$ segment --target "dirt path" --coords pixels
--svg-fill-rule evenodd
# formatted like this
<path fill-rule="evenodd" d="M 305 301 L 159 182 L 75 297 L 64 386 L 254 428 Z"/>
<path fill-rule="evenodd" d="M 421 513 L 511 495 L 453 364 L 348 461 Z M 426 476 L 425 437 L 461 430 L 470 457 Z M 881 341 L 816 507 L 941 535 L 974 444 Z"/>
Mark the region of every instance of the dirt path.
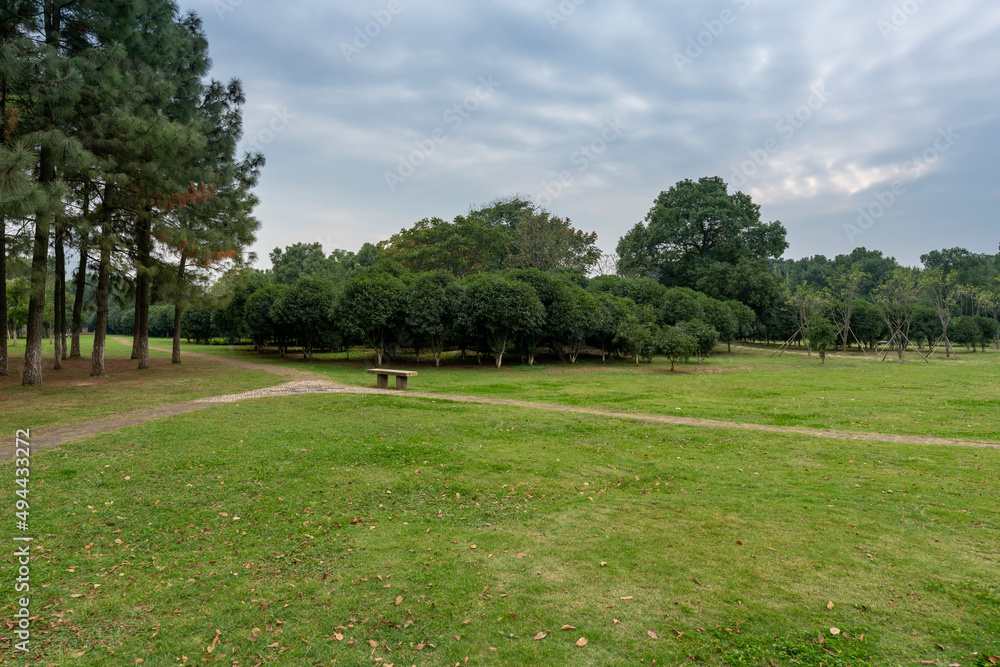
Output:
<path fill-rule="evenodd" d="M 69 442 L 157 419 L 250 399 L 306 394 L 352 394 L 392 396 L 401 399 L 411 398 L 441 400 L 472 404 L 490 404 L 661 424 L 718 429 L 734 429 L 834 439 L 991 448 L 1000 449 L 1000 443 L 978 442 L 942 438 L 859 432 L 834 431 L 802 427 L 790 427 L 667 416 L 625 413 L 561 405 L 545 404 L 505 399 L 409 391 L 402 393 L 396 391 L 343 385 L 317 374 L 284 366 L 269 365 L 210 355 L 186 352 L 187 356 L 197 357 L 247 369 L 263 371 L 291 378 L 289 382 L 272 387 L 234 394 L 203 398 L 178 404 L 140 410 L 122 416 L 80 424 L 75 426 L 56 428 L 33 434 L 31 445 L 34 452 L 54 448 Z M 0 449 L 0 460 L 13 457 L 14 442 L 5 442 Z"/>

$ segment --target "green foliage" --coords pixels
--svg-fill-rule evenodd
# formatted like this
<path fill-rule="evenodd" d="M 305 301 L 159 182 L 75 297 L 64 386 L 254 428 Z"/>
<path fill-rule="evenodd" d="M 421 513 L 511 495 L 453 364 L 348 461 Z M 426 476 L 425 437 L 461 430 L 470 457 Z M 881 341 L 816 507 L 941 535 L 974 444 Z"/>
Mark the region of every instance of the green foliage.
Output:
<path fill-rule="evenodd" d="M 444 269 L 459 277 L 508 268 L 535 268 L 543 271 L 562 268 L 589 270 L 599 259 L 595 233 L 587 234 L 573 228 L 568 219 L 561 219 L 523 199 L 514 197 L 500 200 L 448 222 L 440 218 L 425 218 L 411 228 L 402 230 L 381 245 L 382 252 L 417 272 Z"/>
<path fill-rule="evenodd" d="M 633 358 L 638 366 L 642 357 L 650 358 L 655 348 L 657 340 L 658 327 L 653 307 L 648 305 L 638 305 L 628 300 L 624 300 L 628 306 L 624 311 L 617 314 L 618 318 L 614 324 L 615 337 L 614 344 L 628 357 Z"/>
<path fill-rule="evenodd" d="M 292 337 L 299 339 L 303 344 L 303 354 L 308 358 L 312 357 L 315 342 L 322 336 L 333 329 L 333 319 L 331 313 L 335 300 L 335 288 L 332 281 L 316 278 L 300 278 L 283 293 L 278 293 L 269 311 L 274 328 L 283 329 Z"/>
<path fill-rule="evenodd" d="M 672 373 L 675 369 L 675 363 L 686 361 L 691 357 L 698 354 L 698 342 L 695 337 L 686 331 L 684 327 L 674 326 L 668 326 L 663 329 L 657 343 L 658 351 L 670 361 Z"/>
<path fill-rule="evenodd" d="M 695 351 L 700 363 L 704 357 L 710 357 L 716 346 L 719 336 L 718 332 L 713 328 L 700 319 L 695 319 L 690 321 L 679 323 L 676 328 L 692 337 L 695 342 Z"/>
<path fill-rule="evenodd" d="M 398 332 L 405 313 L 407 298 L 404 282 L 388 273 L 360 274 L 348 282 L 335 307 L 334 316 L 348 334 L 364 340 L 376 352 L 377 364 L 381 366 L 390 342 Z"/>
<path fill-rule="evenodd" d="M 837 327 L 825 317 L 819 314 L 813 314 L 807 322 L 805 331 L 807 340 L 811 349 L 817 351 L 823 364 L 825 360 L 827 354 L 827 350 L 836 343 Z"/>
<path fill-rule="evenodd" d="M 181 335 L 189 341 L 201 343 L 208 343 L 215 337 L 216 333 L 212 320 L 213 310 L 202 307 L 193 307 L 185 310 L 182 315 L 181 322 Z"/>
<path fill-rule="evenodd" d="M 493 356 L 497 367 L 501 367 L 503 355 L 514 342 L 536 340 L 544 329 L 545 321 L 545 309 L 534 288 L 528 284 L 493 274 L 483 274 L 470 281 L 459 306 L 458 325 L 467 332 L 471 339 L 481 342 Z"/>
<path fill-rule="evenodd" d="M 773 294 L 774 283 L 763 277 L 769 274 L 765 260 L 779 258 L 787 247 L 784 228 L 779 222 L 761 223 L 759 206 L 743 193 L 728 194 L 726 183 L 718 176 L 697 181 L 683 180 L 659 195 L 644 221 L 623 236 L 618 245 L 619 269 L 625 275 L 651 277 L 668 286 L 690 287 L 704 291 L 711 289 L 710 296 L 725 300 L 734 298 L 762 308 Z"/>
<path fill-rule="evenodd" d="M 407 295 L 405 310 L 405 324 L 418 350 L 421 345 L 430 347 L 436 363 L 439 367 L 446 340 L 451 336 L 455 321 L 458 306 L 456 290 L 452 289 L 455 278 L 449 273 L 442 271 L 419 274 L 410 286 Z"/>
<path fill-rule="evenodd" d="M 290 287 L 284 284 L 264 285 L 249 295 L 244 302 L 244 312 L 243 316 L 245 330 L 253 342 L 257 350 L 261 350 L 270 341 L 281 333 L 283 338 L 287 338 L 290 332 L 285 330 L 283 321 L 276 321 L 274 317 L 280 314 L 274 306 L 279 300 L 284 298 Z"/>

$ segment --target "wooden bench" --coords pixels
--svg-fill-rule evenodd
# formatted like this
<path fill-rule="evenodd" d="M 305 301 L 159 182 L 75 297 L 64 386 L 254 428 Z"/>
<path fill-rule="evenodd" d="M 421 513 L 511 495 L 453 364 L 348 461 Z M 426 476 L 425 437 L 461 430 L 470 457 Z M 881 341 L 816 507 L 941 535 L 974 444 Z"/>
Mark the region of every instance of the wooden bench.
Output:
<path fill-rule="evenodd" d="M 396 377 L 396 390 L 405 390 L 407 387 L 407 382 L 409 377 L 418 375 L 416 371 L 395 370 L 385 369 L 368 369 L 367 373 L 377 375 L 377 388 L 384 389 L 388 389 L 388 376 L 392 375 Z"/>

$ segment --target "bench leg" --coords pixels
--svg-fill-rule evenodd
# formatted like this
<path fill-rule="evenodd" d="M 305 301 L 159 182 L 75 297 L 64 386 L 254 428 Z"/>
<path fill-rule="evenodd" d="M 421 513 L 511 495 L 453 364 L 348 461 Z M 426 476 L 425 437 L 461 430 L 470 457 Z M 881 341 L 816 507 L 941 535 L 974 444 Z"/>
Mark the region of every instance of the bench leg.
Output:
<path fill-rule="evenodd" d="M 407 386 L 408 376 L 396 376 L 396 390 L 406 390 Z"/>
<path fill-rule="evenodd" d="M 388 389 L 388 374 L 377 374 L 377 388 L 382 389 Z"/>

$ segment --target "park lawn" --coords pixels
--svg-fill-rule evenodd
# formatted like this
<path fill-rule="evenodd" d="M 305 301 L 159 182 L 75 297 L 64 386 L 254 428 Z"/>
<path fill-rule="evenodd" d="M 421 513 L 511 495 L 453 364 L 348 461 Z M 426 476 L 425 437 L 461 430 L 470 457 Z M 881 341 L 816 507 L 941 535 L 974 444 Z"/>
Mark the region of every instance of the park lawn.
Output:
<path fill-rule="evenodd" d="M 998 450 L 877 443 L 666 426 L 514 407 L 473 405 L 403 396 L 312 395 L 248 401 L 152 422 L 35 455 L 31 460 L 32 600 L 32 659 L 36 664 L 125 665 L 229 664 L 374 665 L 530 664 L 577 665 L 648 664 L 881 666 L 918 664 L 922 659 L 971 667 L 1000 652 L 1000 523 L 996 513 Z M 14 561 L 8 549 L 0 559 L 0 577 L 11 582 Z M 2 633 L 0 652 L 10 656 L 10 633 Z M 13 464 L 2 462 L 0 476 L 14 480 Z"/>
<path fill-rule="evenodd" d="M 949 361 L 938 355 L 929 364 L 912 354 L 906 364 L 874 362 L 858 356 L 840 354 L 821 365 L 818 357 L 795 353 L 772 358 L 769 351 L 738 349 L 733 356 L 725 353 L 721 352 L 700 363 L 678 365 L 676 373 L 669 373 L 670 362 L 660 358 L 639 366 L 621 361 L 605 363 L 588 357 L 575 365 L 546 363 L 532 367 L 511 365 L 498 369 L 490 365 L 461 364 L 454 356 L 441 368 L 409 358 L 392 362 L 392 366 L 418 370 L 420 374 L 410 380 L 410 389 L 426 392 L 470 395 L 595 408 L 627 413 L 676 416 L 786 426 L 1000 442 L 1000 352 L 961 353 Z M 192 350 L 256 360 L 266 363 L 283 363 L 320 373 L 344 384 L 362 386 L 375 384 L 363 371 L 374 363 L 369 359 L 344 359 L 343 355 L 321 355 L 309 362 L 294 354 L 282 360 L 269 350 L 262 355 L 247 347 L 191 346 Z"/>
<path fill-rule="evenodd" d="M 150 350 L 151 369 L 138 371 L 136 361 L 130 360 L 131 347 L 109 336 L 106 345 L 106 377 L 90 378 L 90 360 L 93 338 L 85 335 L 81 340 L 82 358 L 64 361 L 62 371 L 52 370 L 52 342 L 44 341 L 43 388 L 25 388 L 20 385 L 24 346 L 10 348 L 11 375 L 0 378 L 0 432 L 11 433 L 18 429 L 42 429 L 120 415 L 137 409 L 182 402 L 203 397 L 251 390 L 276 385 L 285 380 L 273 374 L 222 365 L 211 360 L 184 357 L 180 365 L 170 364 L 170 353 Z"/>

